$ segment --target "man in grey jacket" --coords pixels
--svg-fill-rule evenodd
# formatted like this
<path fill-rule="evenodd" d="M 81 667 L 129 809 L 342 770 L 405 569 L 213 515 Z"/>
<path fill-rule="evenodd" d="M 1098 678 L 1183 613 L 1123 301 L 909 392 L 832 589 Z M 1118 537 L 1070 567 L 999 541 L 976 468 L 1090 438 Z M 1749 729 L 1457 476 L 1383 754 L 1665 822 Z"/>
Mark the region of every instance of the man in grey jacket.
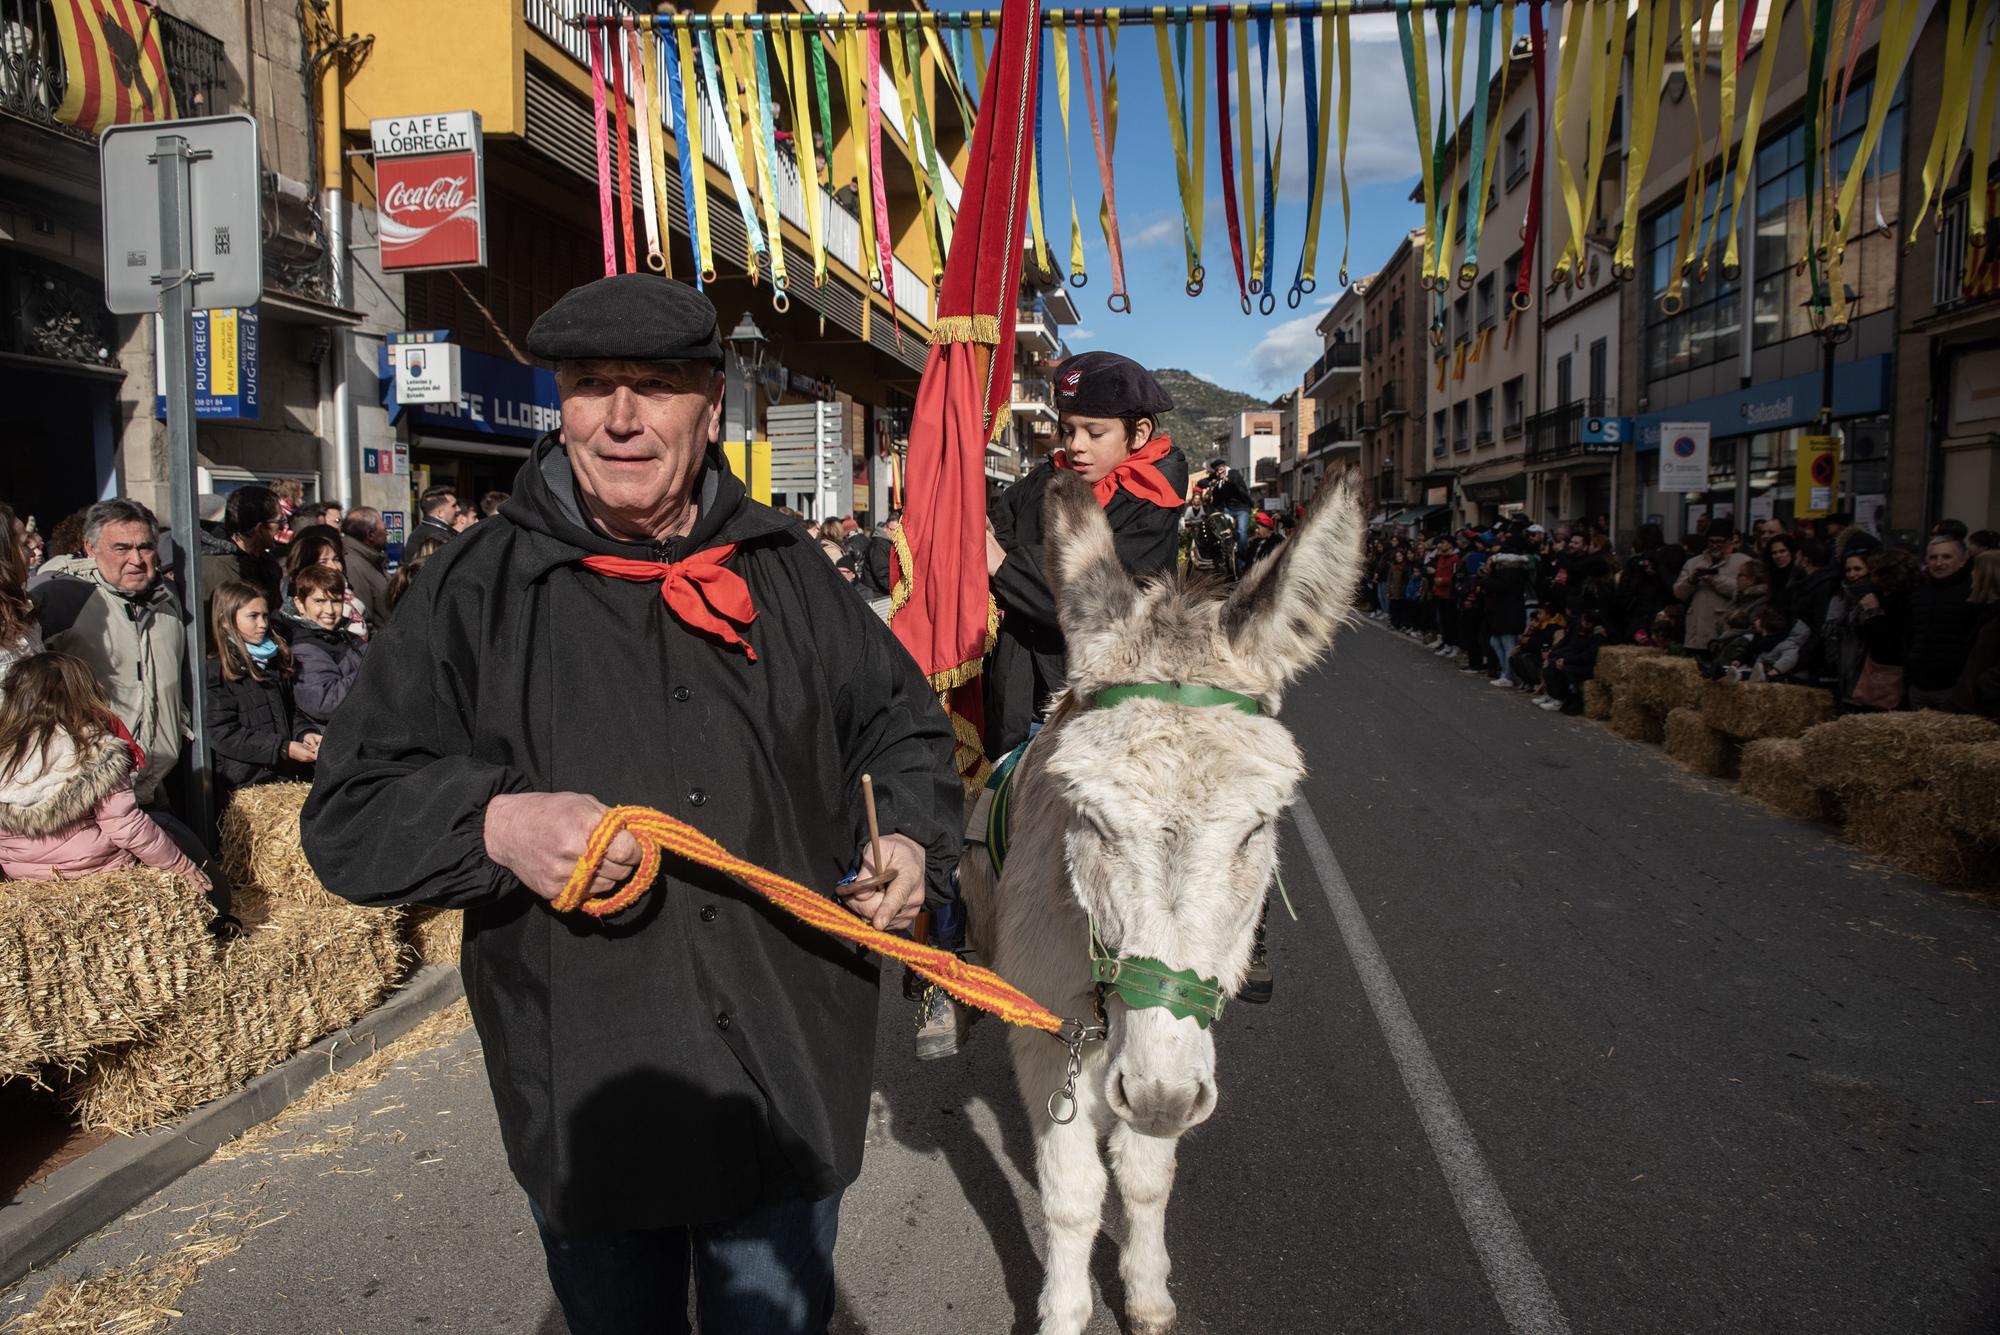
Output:
<path fill-rule="evenodd" d="M 32 590 L 46 648 L 83 658 L 110 697 L 114 710 L 146 754 L 146 766 L 134 775 L 135 792 L 142 805 L 154 805 L 162 781 L 178 762 L 189 725 L 182 684 L 186 640 L 179 601 L 159 574 L 158 525 L 151 511 L 137 502 L 121 499 L 96 503 L 86 512 L 84 557 L 59 558 L 45 567 L 52 576 Z"/>
<path fill-rule="evenodd" d="M 1684 638 L 1685 647 L 1693 651 L 1705 651 L 1720 632 L 1724 618 L 1736 596 L 1740 574 L 1749 557 L 1737 550 L 1734 522 L 1720 518 L 1710 524 L 1705 533 L 1706 549 L 1686 562 L 1674 586 L 1675 597 L 1688 605 Z"/>
<path fill-rule="evenodd" d="M 387 531 L 380 511 L 371 507 L 358 507 L 348 513 L 343 525 L 345 571 L 350 592 L 361 603 L 365 622 L 371 633 L 386 623 L 388 611 L 386 593 L 388 582 L 385 559 Z"/>

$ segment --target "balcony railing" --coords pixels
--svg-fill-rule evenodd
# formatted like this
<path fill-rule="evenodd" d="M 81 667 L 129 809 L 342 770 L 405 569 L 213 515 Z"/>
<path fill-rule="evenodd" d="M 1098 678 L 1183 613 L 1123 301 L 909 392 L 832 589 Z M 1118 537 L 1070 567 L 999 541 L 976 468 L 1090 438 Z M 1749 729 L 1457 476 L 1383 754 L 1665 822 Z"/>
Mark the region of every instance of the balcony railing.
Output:
<path fill-rule="evenodd" d="M 1392 415 L 1400 414 L 1407 415 L 1409 406 L 1401 401 L 1403 397 L 1396 384 L 1388 384 L 1381 392 L 1378 399 L 1380 418 L 1384 423 Z"/>
<path fill-rule="evenodd" d="M 1340 371 L 1360 372 L 1362 345 L 1351 340 L 1329 344 L 1307 371 L 1304 380 L 1308 394 L 1328 375 Z"/>
<path fill-rule="evenodd" d="M 1616 402 L 1608 399 L 1581 399 L 1531 416 L 1527 421 L 1526 459 L 1530 462 L 1543 462 L 1591 453 L 1595 447 L 1587 445 L 1583 438 L 1585 421 L 1594 418 L 1616 417 Z"/>
<path fill-rule="evenodd" d="M 618 0 L 589 0 L 575 7 L 560 0 L 522 0 L 523 11 L 529 26 L 567 53 L 580 66 L 588 66 L 588 47 L 584 29 L 568 24 L 568 12 L 626 15 L 639 12 Z M 819 186 L 828 254 L 857 273 L 864 272 L 860 249 L 860 224 L 857 215 L 825 188 Z M 787 146 L 781 146 L 773 170 L 781 217 L 803 231 L 807 228 L 803 175 Z M 893 259 L 895 306 L 927 326 L 933 321 L 930 283 L 897 257 Z M 706 97 L 699 100 L 703 155 L 718 167 L 725 165 L 723 145 L 727 131 L 716 124 Z M 900 142 L 901 112 L 888 71 L 883 71 L 881 89 L 886 134 L 893 132 Z M 956 209 L 959 193 L 956 179 L 942 167 L 947 202 Z M 19 0 L 0 0 L 0 4 L 15 3 Z"/>
<path fill-rule="evenodd" d="M 1015 376 L 1010 404 L 1015 412 L 1036 415 L 1044 415 L 1055 418 L 1053 384 L 1046 379 L 1030 376 Z"/>
<path fill-rule="evenodd" d="M 46 0 L 0 0 L 0 111 L 30 120 L 82 141 L 95 143 L 97 135 L 54 119 L 68 91 L 69 73 L 64 66 L 61 39 Z M 158 24 L 162 58 L 179 117 L 214 115 L 227 64 L 222 43 L 196 26 L 156 10 L 143 11 Z"/>
<path fill-rule="evenodd" d="M 1353 423 L 1346 419 L 1334 419 L 1313 430 L 1307 437 L 1306 450 L 1308 454 L 1346 442 L 1354 442 L 1357 438 Z"/>

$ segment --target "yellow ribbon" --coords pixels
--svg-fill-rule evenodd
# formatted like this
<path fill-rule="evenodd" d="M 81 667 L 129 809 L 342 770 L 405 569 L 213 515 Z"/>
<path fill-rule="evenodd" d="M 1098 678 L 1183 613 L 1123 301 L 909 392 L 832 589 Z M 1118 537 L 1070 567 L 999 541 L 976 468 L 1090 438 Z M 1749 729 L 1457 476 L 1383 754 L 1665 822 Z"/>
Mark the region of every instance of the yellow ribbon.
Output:
<path fill-rule="evenodd" d="M 1420 287 L 1429 288 L 1435 286 L 1432 274 L 1437 262 L 1431 250 L 1444 248 L 1438 240 L 1436 163 L 1433 154 L 1425 22 L 1426 0 L 1411 0 L 1409 15 L 1414 38 L 1410 50 L 1416 97 L 1418 152 L 1424 200 L 1426 251 L 1419 261 Z M 1343 148 L 1345 143 L 1345 109 L 1343 105 Z"/>
<path fill-rule="evenodd" d="M 1068 37 L 1065 19 L 1061 11 L 1051 11 L 1050 16 L 1051 34 L 1070 203 L 1071 233 L 1070 269 L 1072 281 L 1080 287 L 1085 279 L 1086 267 L 1079 213 L 1076 205 L 1073 164 L 1070 141 L 1070 75 Z"/>
<path fill-rule="evenodd" d="M 1337 50 L 1340 70 L 1337 116 L 1338 132 L 1338 160 L 1343 208 L 1343 246 L 1339 277 L 1342 288 L 1348 286 L 1352 212 L 1346 164 L 1351 95 L 1351 45 L 1348 0 L 1339 0 L 1335 13 Z"/>
<path fill-rule="evenodd" d="M 1558 179 L 1570 228 L 1570 236 L 1560 251 L 1551 276 L 1555 283 L 1566 282 L 1570 273 L 1569 256 L 1584 227 L 1578 186 L 1565 147 L 1569 129 L 1569 108 L 1577 54 L 1583 43 L 1583 25 L 1590 6 L 1580 0 L 1569 0 L 1564 17 L 1564 32 L 1560 57 L 1554 113 L 1554 143 Z"/>
<path fill-rule="evenodd" d="M 1629 7 L 1621 0 L 1611 6 L 1609 42 L 1606 46 L 1601 29 L 1606 6 L 1593 6 L 1593 105 L 1583 201 L 1586 228 L 1601 211 L 1598 188 L 1609 140 L 1610 127 L 1619 101 Z M 1585 237 L 1579 236 L 1572 241 L 1572 257 L 1579 275 L 1586 261 Z M 1725 9 L 1733 6 L 1735 0 L 1724 0 Z"/>
<path fill-rule="evenodd" d="M 1439 290 L 1446 288 L 1451 280 L 1450 256 L 1453 240 L 1462 224 L 1458 191 L 1450 185 L 1458 179 L 1460 165 L 1468 162 L 1461 141 L 1463 70 L 1469 0 L 1454 0 L 1455 10 L 1452 23 L 1451 70 L 1450 87 L 1446 90 L 1451 111 L 1453 157 L 1446 178 L 1445 218 L 1436 260 L 1434 279 Z"/>
<path fill-rule="evenodd" d="M 791 112 L 795 152 L 802 166 L 801 190 L 804 200 L 816 286 L 823 284 L 826 274 L 826 255 L 821 215 L 818 156 L 811 125 L 810 78 L 803 28 L 791 27 L 788 32 L 773 35 L 772 49 L 786 86 Z"/>
<path fill-rule="evenodd" d="M 1331 13 L 1322 11 L 1319 17 L 1320 37 L 1317 45 L 1319 63 L 1318 106 L 1320 110 L 1320 135 L 1313 177 L 1319 184 L 1310 201 L 1302 265 L 1303 286 L 1310 292 L 1315 282 L 1316 257 L 1327 182 L 1329 129 L 1326 113 L 1332 104 L 1332 79 L 1334 59 L 1334 19 Z M 1302 14 L 1300 20 L 1302 25 L 1313 21 L 1311 14 Z M 1344 287 L 1345 250 L 1342 263 Z M 1342 94 L 1346 92 L 1343 78 Z"/>
<path fill-rule="evenodd" d="M 883 43 L 889 54 L 892 77 L 902 111 L 904 140 L 911 157 L 918 202 L 918 211 L 923 223 L 934 282 L 942 274 L 943 258 L 937 220 L 929 186 L 929 178 L 923 166 L 923 143 L 916 123 L 914 91 L 911 72 L 900 34 L 885 25 Z"/>
<path fill-rule="evenodd" d="M 2000 93 L 2000 41 L 1988 49 L 1983 88 L 1976 115 L 1973 150 L 1970 204 L 1970 240 L 1974 246 L 1985 246 L 1987 230 L 1992 127 L 1996 106 L 1996 93 Z M 1880 100 L 1884 82 L 1878 66 L 1876 100 Z M 1865 161 L 1870 146 L 1864 142 L 1862 156 L 1856 158 L 1856 167 Z M 1875 128 L 1875 114 L 1871 104 L 1870 129 Z M 1895 79 L 1885 81 L 1893 88 Z M 1848 195 L 1843 189 L 1843 202 Z"/>
<path fill-rule="evenodd" d="M 974 123 L 974 115 L 959 79 L 957 66 L 944 50 L 935 29 L 935 13 L 926 13 L 922 27 L 928 49 L 938 73 L 937 77 L 946 85 L 960 111 L 966 140 L 971 141 Z"/>
<path fill-rule="evenodd" d="M 1486 164 L 1486 186 L 1489 193 L 1500 188 L 1496 183 L 1500 176 L 1498 150 L 1502 126 L 1506 118 L 1503 113 L 1506 101 L 1512 62 L 1513 6 L 1504 3 L 1499 6 L 1500 26 L 1500 38 L 1497 50 L 1500 67 L 1500 81 L 1499 98 L 1491 104 L 1484 160 Z M 1483 198 L 1480 207 L 1485 207 Z"/>
<path fill-rule="evenodd" d="M 666 187 L 667 179 L 664 148 L 666 133 L 662 112 L 662 78 L 659 66 L 659 35 L 651 29 L 642 29 L 641 34 L 642 60 L 640 72 L 644 105 L 639 114 L 648 115 L 650 171 L 658 220 L 657 229 L 660 240 L 658 251 L 662 260 L 662 273 L 670 277 L 672 273 L 671 246 Z"/>
<path fill-rule="evenodd" d="M 1246 5 L 1236 5 L 1232 11 L 1236 57 L 1240 193 L 1242 201 L 1242 217 L 1248 243 L 1246 249 L 1250 255 L 1248 289 L 1253 294 L 1261 291 L 1263 241 L 1260 231 L 1260 215 L 1256 203 L 1252 126 L 1252 107 L 1250 69 L 1252 59 Z"/>
<path fill-rule="evenodd" d="M 1702 180 L 1705 163 L 1700 147 L 1703 137 L 1698 79 L 1692 77 L 1686 81 L 1693 123 L 1691 142 L 1696 145 L 1683 193 L 1680 228 L 1668 291 L 1663 301 L 1663 310 L 1670 314 L 1682 309 L 1687 278 L 1691 267 L 1691 255 L 1695 226 L 1703 200 Z M 1681 15 L 1682 49 L 1684 53 L 1706 50 L 1706 10 L 1702 15 L 1703 42 L 1696 44 L 1690 4 L 1683 0 Z"/>
<path fill-rule="evenodd" d="M 840 34 L 845 51 L 843 74 L 861 234 L 861 274 L 878 290 L 883 281 L 876 233 L 869 146 L 868 115 L 864 81 L 865 62 L 860 29 L 854 28 Z M 863 305 L 864 317 L 872 306 L 872 302 L 864 297 Z"/>
<path fill-rule="evenodd" d="M 1106 15 L 1106 39 L 1109 50 L 1106 56 L 1103 112 L 1106 163 L 1110 163 L 1114 156 L 1118 113 L 1116 74 L 1116 47 L 1119 30 L 1119 18 L 1114 10 Z M 1101 194 L 1098 216 L 1101 230 L 1108 250 L 1113 243 L 1113 227 L 1110 212 L 1110 196 L 1111 182 L 1108 176 L 1103 184 L 1105 192 Z M 1079 45 L 1084 60 L 1091 60 L 1090 44 L 1079 31 Z M 1117 272 L 1114 268 L 1114 284 L 1117 280 Z"/>
<path fill-rule="evenodd" d="M 1633 89 L 1624 203 L 1620 231 L 1613 257 L 1613 273 L 1626 278 L 1635 272 L 1636 239 L 1639 220 L 1638 194 L 1649 163 L 1658 123 L 1660 87 L 1667 36 L 1667 24 L 1674 0 L 1637 0 L 1638 10 L 1634 32 Z"/>
<path fill-rule="evenodd" d="M 774 286 L 781 292 L 787 285 L 786 265 L 774 173 L 775 169 L 757 124 L 760 97 L 755 62 L 756 43 L 762 40 L 762 35 L 753 29 L 742 34 L 742 40 L 736 44 L 736 58 L 744 92 L 742 109 L 746 120 L 746 134 L 751 143 L 761 212 L 769 248 Z"/>
<path fill-rule="evenodd" d="M 1722 183 L 1730 176 L 1738 72 L 1734 62 L 1738 43 L 1739 11 L 1732 1 L 1723 4 L 1723 68 L 1720 83 L 1720 107 L 1716 138 L 1720 156 L 1715 179 L 1717 183 L 1717 199 L 1711 215 L 1698 224 L 1696 255 L 1697 271 L 1706 272 L 1710 248 L 1719 240 L 1724 214 L 1721 196 Z M 1736 230 L 1737 217 L 1732 212 L 1730 219 L 1732 231 Z M 1704 183 L 1703 207 L 1706 212 L 1707 191 Z"/>
<path fill-rule="evenodd" d="M 1844 251 L 1863 183 L 1866 167 L 1876 151 L 1896 89 L 1909 56 L 1919 0 L 1889 0 L 1883 14 L 1875 80 L 1862 140 L 1839 192 L 1832 235 L 1836 257 Z M 1993 108 L 1993 64 L 1989 63 L 1989 84 L 1979 127 L 1982 137 L 1975 141 L 1974 171 L 1983 173 Z M 1984 190 L 1973 194 L 1975 233 L 1983 232 Z M 2000 44 L 1995 44 L 1993 56 L 2000 57 Z"/>
<path fill-rule="evenodd" d="M 1153 24 L 1168 126 L 1176 160 L 1177 181 L 1182 203 L 1188 289 L 1191 295 L 1199 291 L 1204 275 L 1201 259 L 1202 191 L 1205 185 L 1199 181 L 1200 166 L 1191 164 L 1187 128 L 1182 121 L 1182 107 L 1164 7 L 1154 6 Z M 1196 43 L 1193 68 L 1197 72 L 1190 89 L 1200 107 L 1201 32 L 1203 24 L 1192 25 Z M 1195 133 L 1197 164 L 1202 144 L 1198 118 Z"/>
<path fill-rule="evenodd" d="M 1731 214 L 1732 222 L 1740 216 L 1750 174 L 1755 162 L 1766 97 L 1776 63 L 1787 0 L 1771 0 L 1764 33 L 1760 46 L 1759 64 L 1745 118 L 1741 144 L 1738 153 Z M 1727 241 L 1723 263 L 1724 276 L 1733 280 L 1740 271 L 1739 241 L 1741 226 L 1732 226 Z M 1628 210 L 1637 196 L 1628 190 Z"/>
<path fill-rule="evenodd" d="M 1958 153 L 1962 147 L 1966 115 L 1950 113 L 1952 108 L 1968 108 L 1975 43 L 1974 27 L 1980 16 L 1965 0 L 1953 0 L 1947 19 L 1945 72 L 1940 112 L 1926 158 L 1921 180 L 1923 195 L 1906 244 L 1913 245 L 1918 227 L 1954 175 Z"/>

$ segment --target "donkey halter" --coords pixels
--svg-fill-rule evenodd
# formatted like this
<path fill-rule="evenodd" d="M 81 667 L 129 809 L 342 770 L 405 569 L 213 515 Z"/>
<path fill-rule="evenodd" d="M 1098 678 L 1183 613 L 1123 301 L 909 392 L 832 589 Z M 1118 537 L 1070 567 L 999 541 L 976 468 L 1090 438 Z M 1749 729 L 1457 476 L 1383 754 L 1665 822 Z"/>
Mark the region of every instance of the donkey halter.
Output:
<path fill-rule="evenodd" d="M 1081 1070 L 1081 1048 L 1084 1042 L 1103 1040 L 1109 1032 L 1104 1003 L 1107 990 L 1117 995 L 1131 1009 L 1162 1008 L 1177 1019 L 1192 1020 L 1204 1031 L 1221 1018 L 1227 997 L 1217 977 L 1197 975 L 1193 969 L 1172 969 L 1157 958 L 1125 954 L 1105 945 L 1094 917 L 1087 914 L 1092 981 L 1095 985 L 1096 1025 L 1071 1029 L 1058 1036 L 1070 1047 L 1066 1083 L 1051 1095 L 1047 1107 L 1052 1120 L 1067 1125 L 1075 1114 L 1074 1084 Z M 1184 706 L 1230 708 L 1254 716 L 1264 713 L 1261 704 L 1250 696 L 1210 686 L 1181 683 L 1143 683 L 1112 686 L 1097 692 L 1086 708 L 1108 708 L 1132 699 L 1151 699 Z"/>

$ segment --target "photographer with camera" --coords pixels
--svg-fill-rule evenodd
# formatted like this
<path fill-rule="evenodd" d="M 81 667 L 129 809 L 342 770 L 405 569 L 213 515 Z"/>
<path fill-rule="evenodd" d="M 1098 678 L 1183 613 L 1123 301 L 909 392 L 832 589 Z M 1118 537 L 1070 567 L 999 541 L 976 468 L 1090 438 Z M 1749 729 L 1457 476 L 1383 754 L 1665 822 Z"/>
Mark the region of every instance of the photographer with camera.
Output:
<path fill-rule="evenodd" d="M 1716 519 L 1707 526 L 1704 551 L 1686 562 L 1673 589 L 1676 598 L 1688 605 L 1684 641 L 1689 651 L 1705 652 L 1723 628 L 1723 621 L 1736 598 L 1741 571 L 1750 558 L 1737 549 L 1735 525 L 1728 519 Z"/>

